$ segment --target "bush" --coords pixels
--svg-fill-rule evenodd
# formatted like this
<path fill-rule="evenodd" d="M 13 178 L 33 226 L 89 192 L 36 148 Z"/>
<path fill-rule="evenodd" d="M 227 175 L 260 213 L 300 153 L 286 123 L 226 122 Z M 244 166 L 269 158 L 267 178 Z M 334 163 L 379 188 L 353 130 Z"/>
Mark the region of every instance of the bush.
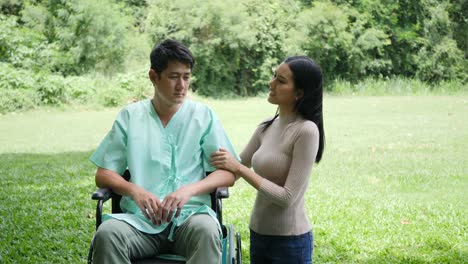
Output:
<path fill-rule="evenodd" d="M 119 74 L 113 78 L 102 75 L 73 76 L 65 77 L 42 72 L 33 72 L 15 68 L 8 64 L 4 63 L 0 63 L 0 75 L 3 77 L 0 80 L 0 113 L 31 109 L 38 106 L 54 106 L 66 104 L 99 104 L 107 107 L 111 107 L 138 100 L 145 98 L 152 97 L 154 88 L 148 78 L 146 70 L 123 74 Z"/>
<path fill-rule="evenodd" d="M 35 77 L 36 86 L 36 90 L 42 104 L 47 105 L 60 105 L 66 102 L 66 88 L 63 76 L 39 74 Z"/>
<path fill-rule="evenodd" d="M 18 70 L 4 63 L 0 63 L 0 76 L 3 76 L 0 80 L 0 113 L 13 112 L 13 111 L 29 109 L 33 108 L 40 103 L 40 98 L 34 89 L 35 82 L 28 71 L 22 70 Z"/>
<path fill-rule="evenodd" d="M 63 76 L 52 75 L 41 72 L 32 72 L 27 70 L 17 69 L 5 63 L 0 63 L 0 74 L 3 78 L 0 81 L 0 90 L 2 103 L 0 109 L 1 112 L 7 112 L 32 108 L 39 105 L 59 105 L 66 102 L 67 94 L 65 82 Z"/>
<path fill-rule="evenodd" d="M 100 104 L 106 107 L 113 107 L 121 105 L 124 103 L 126 95 L 127 94 L 125 90 L 119 87 L 116 87 L 107 86 L 103 87 L 100 87 L 100 88 L 97 95 L 98 95 L 99 101 Z"/>
<path fill-rule="evenodd" d="M 0 113 L 5 113 L 18 111 L 29 110 L 35 108 L 38 104 L 39 100 L 40 100 L 35 92 L 31 90 L 0 90 Z"/>
<path fill-rule="evenodd" d="M 116 79 L 117 79 L 117 85 L 121 90 L 125 91 L 125 97 L 121 99 L 125 99 L 128 101 L 135 101 L 154 96 L 153 95 L 154 89 L 149 79 L 147 73 L 146 68 L 145 70 L 123 74 L 119 74 Z"/>
<path fill-rule="evenodd" d="M 428 46 L 424 47 L 420 50 L 417 58 L 418 68 L 416 75 L 419 79 L 430 82 L 439 82 L 443 80 L 460 80 L 465 83 L 468 79 L 468 62 L 464 59 L 463 52 L 458 49 L 454 40 L 445 38 L 433 47 Z"/>
<path fill-rule="evenodd" d="M 91 103 L 96 100 L 97 88 L 95 78 L 97 77 L 89 76 L 71 76 L 64 78 L 64 82 L 66 93 L 66 101 L 71 103 L 82 104 L 86 104 Z"/>

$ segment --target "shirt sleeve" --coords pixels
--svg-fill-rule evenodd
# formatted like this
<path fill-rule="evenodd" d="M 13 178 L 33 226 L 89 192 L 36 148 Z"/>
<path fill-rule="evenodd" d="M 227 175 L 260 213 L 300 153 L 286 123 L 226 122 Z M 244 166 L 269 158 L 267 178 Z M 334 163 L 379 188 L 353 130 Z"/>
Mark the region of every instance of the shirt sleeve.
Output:
<path fill-rule="evenodd" d="M 116 172 L 122 175 L 127 167 L 127 135 L 128 113 L 123 109 L 118 115 L 111 129 L 102 141 L 96 150 L 90 158 L 90 161 L 96 165 L 96 166 Z"/>
<path fill-rule="evenodd" d="M 203 134 L 200 144 L 202 148 L 203 152 L 203 166 L 205 171 L 210 172 L 217 170 L 210 163 L 210 155 L 221 148 L 223 148 L 230 152 L 237 160 L 241 160 L 240 159 L 227 135 L 222 126 L 220 122 L 217 118 L 213 111 L 209 110 L 209 120 L 208 125 L 206 130 Z"/>
<path fill-rule="evenodd" d="M 303 196 L 308 185 L 309 179 L 318 150 L 319 138 L 318 130 L 315 124 L 311 122 L 307 122 L 308 125 L 303 126 L 298 135 L 298 137 L 294 144 L 291 165 L 284 186 L 280 186 L 264 178 L 261 183 L 259 190 L 260 193 L 270 198 L 272 202 L 285 208 L 295 202 L 298 198 Z"/>

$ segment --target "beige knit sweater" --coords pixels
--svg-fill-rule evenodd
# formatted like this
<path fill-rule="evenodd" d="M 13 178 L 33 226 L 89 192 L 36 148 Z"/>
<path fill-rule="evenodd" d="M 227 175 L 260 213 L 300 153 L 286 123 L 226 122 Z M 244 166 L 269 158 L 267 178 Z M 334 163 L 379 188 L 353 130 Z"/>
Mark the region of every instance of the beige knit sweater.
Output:
<path fill-rule="evenodd" d="M 257 233 L 265 235 L 298 235 L 303 234 L 311 230 L 311 226 L 305 212 L 304 197 L 313 165 L 316 157 L 319 141 L 319 132 L 317 126 L 311 121 L 306 120 L 296 114 L 291 114 L 284 117 L 278 117 L 274 122 L 265 132 L 261 132 L 262 126 L 258 127 L 247 145 L 240 155 L 243 164 L 248 167 L 252 167 L 256 173 L 263 177 L 254 205 L 250 221 L 250 228 Z"/>

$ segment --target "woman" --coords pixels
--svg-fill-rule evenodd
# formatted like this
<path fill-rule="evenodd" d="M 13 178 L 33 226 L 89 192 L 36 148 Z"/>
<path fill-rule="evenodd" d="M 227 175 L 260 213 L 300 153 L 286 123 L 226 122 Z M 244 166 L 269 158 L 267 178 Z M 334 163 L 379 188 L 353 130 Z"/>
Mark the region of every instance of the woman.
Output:
<path fill-rule="evenodd" d="M 212 154 L 211 161 L 216 168 L 228 170 L 241 177 L 258 190 L 250 221 L 250 251 L 251 263 L 312 263 L 313 237 L 310 224 L 307 218 L 304 205 L 304 195 L 307 188 L 313 163 L 321 160 L 325 139 L 323 127 L 322 100 L 323 91 L 322 84 L 322 74 L 319 66 L 309 58 L 305 56 L 288 57 L 276 70 L 274 76 L 270 83 L 269 103 L 278 105 L 278 110 L 274 117 L 260 124 L 247 145 L 240 155 L 242 163 L 239 163 L 226 149 L 221 149 Z"/>

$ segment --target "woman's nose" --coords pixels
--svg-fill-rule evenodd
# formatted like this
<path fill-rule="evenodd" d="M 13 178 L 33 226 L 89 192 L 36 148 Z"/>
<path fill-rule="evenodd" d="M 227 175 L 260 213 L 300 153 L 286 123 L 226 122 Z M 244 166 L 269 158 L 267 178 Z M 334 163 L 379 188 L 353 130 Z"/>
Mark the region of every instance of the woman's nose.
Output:
<path fill-rule="evenodd" d="M 275 78 L 272 78 L 269 82 L 269 88 L 270 90 L 273 86 L 275 81 Z"/>

